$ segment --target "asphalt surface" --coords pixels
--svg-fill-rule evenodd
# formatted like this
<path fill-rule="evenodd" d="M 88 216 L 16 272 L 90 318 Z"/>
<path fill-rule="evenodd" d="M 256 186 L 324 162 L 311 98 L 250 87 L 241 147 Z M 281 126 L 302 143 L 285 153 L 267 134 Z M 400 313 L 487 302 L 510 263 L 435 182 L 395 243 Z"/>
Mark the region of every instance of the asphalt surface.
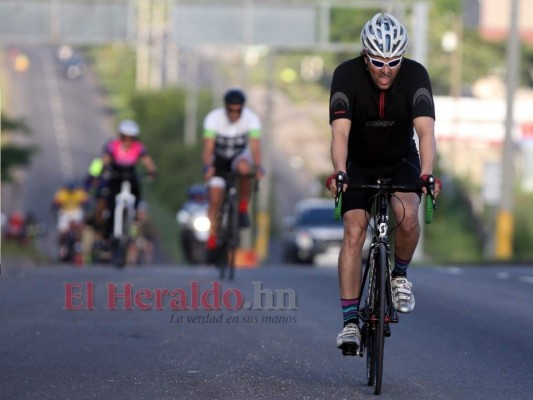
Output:
<path fill-rule="evenodd" d="M 206 267 L 151 266 L 118 270 L 105 266 L 79 268 L 64 266 L 24 268 L 9 263 L 3 266 L 0 284 L 0 395 L 2 399 L 295 399 L 350 399 L 373 398 L 373 390 L 365 385 L 365 358 L 342 356 L 335 346 L 335 337 L 342 326 L 335 268 L 268 266 L 252 270 L 239 270 L 235 282 L 220 282 L 214 269 Z M 524 267 L 449 268 L 418 268 L 411 269 L 410 276 L 414 283 L 417 305 L 413 314 L 401 316 L 386 344 L 382 399 L 530 399 L 533 395 L 533 310 L 533 269 Z M 274 309 L 268 309 L 267 294 L 259 301 L 254 291 L 260 290 L 288 289 L 284 302 L 273 302 Z M 124 293 L 126 282 L 131 284 L 133 295 L 130 307 L 120 297 L 116 298 L 116 310 L 110 310 L 109 288 L 115 287 L 118 293 Z M 221 310 L 207 310 L 204 306 L 215 305 L 212 294 L 202 303 L 201 294 L 215 287 L 220 283 Z M 181 295 L 167 296 L 158 305 L 156 289 L 182 289 Z M 68 310 L 68 283 L 82 286 L 73 286 L 71 307 L 85 306 L 80 310 Z M 153 295 L 153 299 L 141 298 L 135 303 L 135 293 L 143 287 L 150 290 L 137 296 Z M 199 286 L 198 309 L 194 310 L 194 284 Z M 189 309 L 171 310 L 171 299 L 186 295 L 173 305 Z M 239 302 L 239 292 L 245 304 L 239 310 L 232 310 Z M 153 307 L 148 310 L 140 310 L 143 304 Z M 93 297 L 86 297 L 92 284 Z M 292 291 L 295 308 L 290 309 Z"/>

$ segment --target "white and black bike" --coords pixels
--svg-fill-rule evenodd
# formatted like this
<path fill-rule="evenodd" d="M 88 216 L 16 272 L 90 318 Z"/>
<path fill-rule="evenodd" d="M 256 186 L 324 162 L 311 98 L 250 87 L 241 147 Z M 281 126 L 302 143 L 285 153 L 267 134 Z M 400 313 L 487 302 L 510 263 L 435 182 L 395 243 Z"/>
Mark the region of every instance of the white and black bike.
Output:
<path fill-rule="evenodd" d="M 121 268 L 126 265 L 127 255 L 128 249 L 133 239 L 132 233 L 135 220 L 136 211 L 135 206 L 136 197 L 132 192 L 130 180 L 124 179 L 121 184 L 121 189 L 115 198 L 115 205 L 113 222 L 112 243 L 112 261 L 115 266 Z"/>

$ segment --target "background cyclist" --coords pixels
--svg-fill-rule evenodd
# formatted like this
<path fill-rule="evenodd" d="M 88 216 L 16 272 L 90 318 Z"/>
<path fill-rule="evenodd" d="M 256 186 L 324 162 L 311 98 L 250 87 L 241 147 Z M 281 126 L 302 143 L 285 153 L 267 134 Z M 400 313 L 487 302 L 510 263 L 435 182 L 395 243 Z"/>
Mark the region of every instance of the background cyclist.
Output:
<path fill-rule="evenodd" d="M 109 239 L 113 228 L 115 201 L 115 197 L 120 191 L 123 180 L 126 179 L 130 181 L 132 194 L 136 196 L 135 208 L 141 200 L 141 190 L 136 170 L 136 166 L 139 161 L 143 163 L 148 175 L 153 178 L 156 173 L 156 167 L 152 158 L 148 153 L 146 147 L 138 138 L 140 131 L 139 127 L 135 121 L 131 120 L 122 120 L 118 126 L 118 131 L 119 137 L 111 140 L 105 146 L 102 158 L 103 164 L 108 167 L 110 174 L 108 183 L 109 193 L 107 197 L 107 205 L 109 217 L 105 232 L 105 238 Z"/>
<path fill-rule="evenodd" d="M 66 243 L 69 232 L 72 228 L 75 235 L 76 240 L 80 240 L 83 227 L 84 215 L 84 210 L 89 200 L 89 196 L 82 186 L 77 181 L 73 180 L 66 183 L 55 192 L 52 204 L 52 209 L 57 212 L 57 219 L 58 241 L 60 257 L 63 260 L 67 255 Z"/>
<path fill-rule="evenodd" d="M 398 20 L 389 14 L 379 13 L 366 23 L 361 33 L 362 49 L 361 55 L 343 63 L 336 68 L 331 85 L 330 106 L 330 119 L 332 135 L 331 154 L 335 173 L 327 180 L 328 189 L 335 195 L 336 187 L 334 176 L 338 172 L 347 173 L 350 183 L 374 183 L 378 177 L 390 177 L 393 183 L 404 184 L 417 184 L 422 177 L 432 174 L 436 153 L 436 143 L 434 135 L 435 112 L 431 86 L 427 70 L 420 64 L 404 57 L 408 44 L 407 30 Z M 366 235 L 367 222 L 372 201 L 372 193 L 348 191 L 343 194 L 342 208 L 344 227 L 344 239 L 339 258 L 339 284 L 344 323 L 344 328 L 337 338 L 337 345 L 340 349 L 345 343 L 360 345 L 357 311 L 359 307 L 361 272 L 361 253 Z M 418 242 L 420 231 L 418 216 L 420 196 L 414 193 L 397 193 L 391 199 L 391 205 L 396 218 L 403 221 L 396 231 L 394 243 L 395 254 L 392 278 L 393 302 L 398 312 L 411 312 L 415 305 L 411 282 L 407 280 L 407 270 Z M 420 155 L 415 144 L 413 127 L 418 136 Z"/>
<path fill-rule="evenodd" d="M 261 126 L 259 118 L 252 110 L 245 106 L 246 98 L 244 93 L 238 89 L 231 89 L 224 94 L 224 106 L 213 110 L 204 119 L 203 166 L 204 178 L 208 182 L 209 192 L 209 203 L 208 214 L 211 224 L 210 234 L 207 244 L 207 250 L 213 250 L 217 247 L 216 234 L 216 224 L 217 214 L 222 202 L 225 184 L 224 175 L 231 171 L 235 171 L 240 174 L 247 174 L 255 170 L 257 179 L 261 178 L 263 172 L 261 166 Z M 251 191 L 251 179 L 241 177 L 239 197 L 239 227 L 248 227 L 250 223 L 248 213 L 248 202 Z"/>

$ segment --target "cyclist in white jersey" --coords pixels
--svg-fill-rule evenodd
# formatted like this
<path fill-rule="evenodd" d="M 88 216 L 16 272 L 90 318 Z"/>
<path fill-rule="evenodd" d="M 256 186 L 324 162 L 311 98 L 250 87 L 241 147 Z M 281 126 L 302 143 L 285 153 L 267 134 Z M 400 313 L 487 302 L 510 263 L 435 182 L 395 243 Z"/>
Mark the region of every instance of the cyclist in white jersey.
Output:
<path fill-rule="evenodd" d="M 240 89 L 230 89 L 224 96 L 224 106 L 213 110 L 205 117 L 204 124 L 203 168 L 204 176 L 209 188 L 209 203 L 208 214 L 211 224 L 210 234 L 207 244 L 207 250 L 213 250 L 217 247 L 216 228 L 217 215 L 223 199 L 225 184 L 224 176 L 231 171 L 244 175 L 256 171 L 256 179 L 260 179 L 264 173 L 261 164 L 261 124 L 257 115 L 250 109 L 245 107 L 246 97 Z M 240 181 L 239 204 L 239 227 L 248 227 L 250 223 L 248 212 L 248 202 L 251 191 L 251 179 L 242 177 Z"/>

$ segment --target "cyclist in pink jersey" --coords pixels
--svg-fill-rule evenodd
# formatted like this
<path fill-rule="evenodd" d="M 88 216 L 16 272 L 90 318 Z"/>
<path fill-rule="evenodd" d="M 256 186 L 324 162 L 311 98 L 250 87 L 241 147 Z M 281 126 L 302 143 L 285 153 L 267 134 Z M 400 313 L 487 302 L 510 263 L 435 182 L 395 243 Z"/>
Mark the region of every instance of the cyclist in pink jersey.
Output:
<path fill-rule="evenodd" d="M 122 182 L 126 180 L 130 182 L 131 186 L 131 190 L 136 199 L 135 205 L 136 209 L 141 199 L 141 192 L 138 177 L 136 171 L 136 166 L 140 160 L 146 169 L 149 177 L 154 178 L 157 170 L 154 162 L 143 143 L 137 139 L 141 130 L 135 121 L 131 120 L 122 120 L 119 124 L 118 129 L 119 137 L 111 140 L 105 145 L 102 160 L 106 168 L 106 174 L 109 174 L 109 194 L 107 200 L 107 205 L 109 218 L 105 232 L 105 239 L 109 238 L 113 229 L 115 202 L 116 195 L 120 192 Z"/>

